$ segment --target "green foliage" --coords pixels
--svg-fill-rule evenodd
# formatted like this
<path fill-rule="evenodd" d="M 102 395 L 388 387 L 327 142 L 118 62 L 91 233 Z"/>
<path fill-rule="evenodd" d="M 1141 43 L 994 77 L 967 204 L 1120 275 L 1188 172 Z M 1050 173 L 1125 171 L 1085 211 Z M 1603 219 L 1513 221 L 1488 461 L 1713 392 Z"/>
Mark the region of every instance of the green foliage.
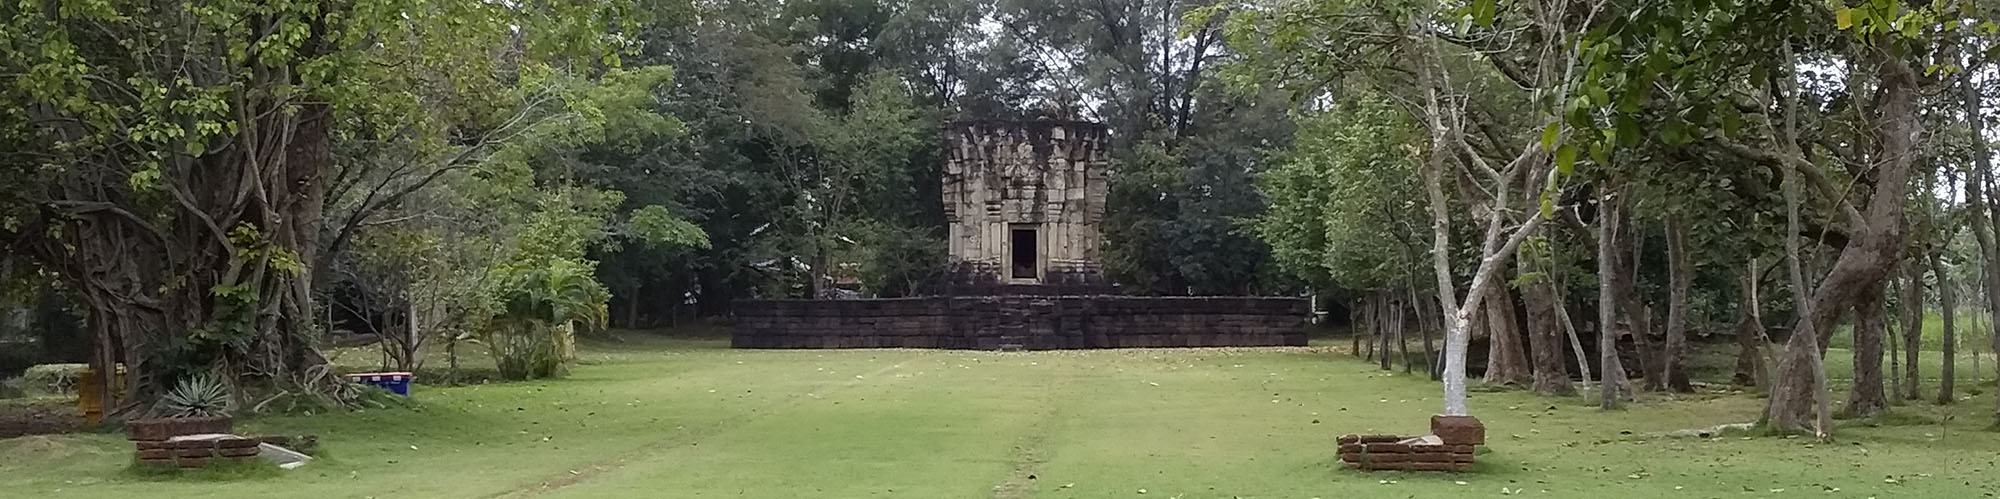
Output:
<path fill-rule="evenodd" d="M 946 242 L 933 230 L 897 225 L 887 222 L 869 221 L 858 225 L 853 232 L 855 244 L 841 246 L 837 257 L 838 261 L 859 263 L 859 278 L 864 289 L 869 295 L 885 297 L 909 296 L 917 292 L 920 285 L 946 267 Z"/>
<path fill-rule="evenodd" d="M 700 248 L 710 248 L 710 243 L 705 232 L 698 226 L 684 219 L 674 216 L 664 207 L 657 205 L 648 205 L 632 212 L 627 223 L 632 234 L 649 245 L 668 246 L 684 246 Z"/>
<path fill-rule="evenodd" d="M 1423 197 L 1412 152 L 1423 140 L 1407 115 L 1376 94 L 1358 93 L 1337 103 L 1335 109 L 1303 118 L 1295 146 L 1279 156 L 1278 164 L 1260 178 L 1259 187 L 1272 204 L 1254 225 L 1259 236 L 1270 245 L 1279 265 L 1307 282 L 1338 285 L 1351 289 L 1368 289 L 1402 281 L 1427 252 Z"/>
<path fill-rule="evenodd" d="M 494 270 L 493 292 L 500 311 L 487 341 L 497 362 L 500 375 L 508 380 L 552 377 L 561 373 L 567 349 L 573 348 L 575 327 L 602 328 L 609 321 L 605 305 L 610 293 L 593 278 L 593 263 L 564 257 L 551 257 L 519 261 Z"/>
<path fill-rule="evenodd" d="M 19 379 L 22 383 L 22 389 L 48 395 L 76 394 L 77 386 L 83 373 L 89 370 L 88 364 L 69 363 L 67 364 L 44 364 L 31 366 L 24 371 Z"/>
<path fill-rule="evenodd" d="M 153 411 L 163 417 L 174 418 L 229 416 L 234 410 L 234 400 L 229 386 L 219 378 L 211 374 L 204 373 L 181 378 L 173 389 L 161 396 Z"/>

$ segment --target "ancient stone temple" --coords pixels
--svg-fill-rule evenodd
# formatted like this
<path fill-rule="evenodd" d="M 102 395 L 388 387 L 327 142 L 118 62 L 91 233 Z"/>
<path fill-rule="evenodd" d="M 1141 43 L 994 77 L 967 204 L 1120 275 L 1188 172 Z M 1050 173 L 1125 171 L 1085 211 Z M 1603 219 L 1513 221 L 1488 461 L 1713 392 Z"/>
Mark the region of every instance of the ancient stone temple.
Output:
<path fill-rule="evenodd" d="M 972 121 L 954 123 L 946 129 L 947 159 L 942 180 L 944 210 L 948 223 L 948 253 L 961 272 L 970 272 L 991 283 L 1018 285 L 1071 285 L 1102 284 L 1097 265 L 1106 190 L 1108 131 L 1100 124 L 1070 121 Z"/>
<path fill-rule="evenodd" d="M 940 183 L 948 227 L 950 267 L 942 270 L 925 297 L 840 300 L 745 300 L 737 302 L 732 345 L 738 348 L 863 348 L 1064 349 L 1086 348 L 1304 345 L 1308 302 L 1296 297 L 1123 297 L 1105 278 L 1098 263 L 1107 184 L 1109 131 L 1100 124 L 1074 121 L 964 121 L 946 126 L 946 162 Z"/>

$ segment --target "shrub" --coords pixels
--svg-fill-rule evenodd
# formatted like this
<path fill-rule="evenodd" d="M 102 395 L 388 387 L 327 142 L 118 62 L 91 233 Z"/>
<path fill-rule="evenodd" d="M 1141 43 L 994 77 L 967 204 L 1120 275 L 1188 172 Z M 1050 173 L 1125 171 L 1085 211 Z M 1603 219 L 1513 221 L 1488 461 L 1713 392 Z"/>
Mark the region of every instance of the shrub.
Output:
<path fill-rule="evenodd" d="M 564 362 L 574 358 L 575 326 L 602 327 L 607 319 L 606 304 L 610 294 L 594 277 L 591 262 L 559 258 L 533 262 L 522 262 L 497 269 L 493 294 L 500 306 L 500 312 L 489 324 L 487 343 L 492 350 L 500 376 L 509 379 L 545 378 L 560 374 Z"/>
<path fill-rule="evenodd" d="M 89 370 L 88 364 L 43 364 L 29 367 L 21 377 L 22 389 L 31 392 L 39 392 L 44 395 L 61 395 L 74 394 L 83 373 Z"/>

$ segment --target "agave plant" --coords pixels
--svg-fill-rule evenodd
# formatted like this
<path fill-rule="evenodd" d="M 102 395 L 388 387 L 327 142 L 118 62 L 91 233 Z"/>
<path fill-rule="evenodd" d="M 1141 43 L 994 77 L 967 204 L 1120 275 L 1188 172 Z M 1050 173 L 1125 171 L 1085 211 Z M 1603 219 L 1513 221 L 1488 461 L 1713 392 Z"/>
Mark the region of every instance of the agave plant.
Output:
<path fill-rule="evenodd" d="M 198 374 L 180 380 L 174 388 L 163 396 L 158 403 L 157 411 L 166 417 L 173 418 L 228 416 L 233 409 L 233 400 L 228 386 L 217 377 L 206 374 Z"/>

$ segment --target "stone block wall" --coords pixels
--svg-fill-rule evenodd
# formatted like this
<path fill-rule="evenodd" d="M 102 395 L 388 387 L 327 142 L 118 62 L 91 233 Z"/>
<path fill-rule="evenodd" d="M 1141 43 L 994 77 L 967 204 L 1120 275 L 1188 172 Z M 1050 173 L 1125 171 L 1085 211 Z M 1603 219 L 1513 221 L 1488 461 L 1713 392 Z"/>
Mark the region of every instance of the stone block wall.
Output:
<path fill-rule="evenodd" d="M 1159 297 L 999 295 L 857 300 L 755 300 L 738 302 L 732 345 L 737 348 L 871 348 L 1024 349 L 1032 350 L 1155 347 L 1305 346 L 1304 320 L 1309 305 L 1300 298 L 1237 297 Z"/>

